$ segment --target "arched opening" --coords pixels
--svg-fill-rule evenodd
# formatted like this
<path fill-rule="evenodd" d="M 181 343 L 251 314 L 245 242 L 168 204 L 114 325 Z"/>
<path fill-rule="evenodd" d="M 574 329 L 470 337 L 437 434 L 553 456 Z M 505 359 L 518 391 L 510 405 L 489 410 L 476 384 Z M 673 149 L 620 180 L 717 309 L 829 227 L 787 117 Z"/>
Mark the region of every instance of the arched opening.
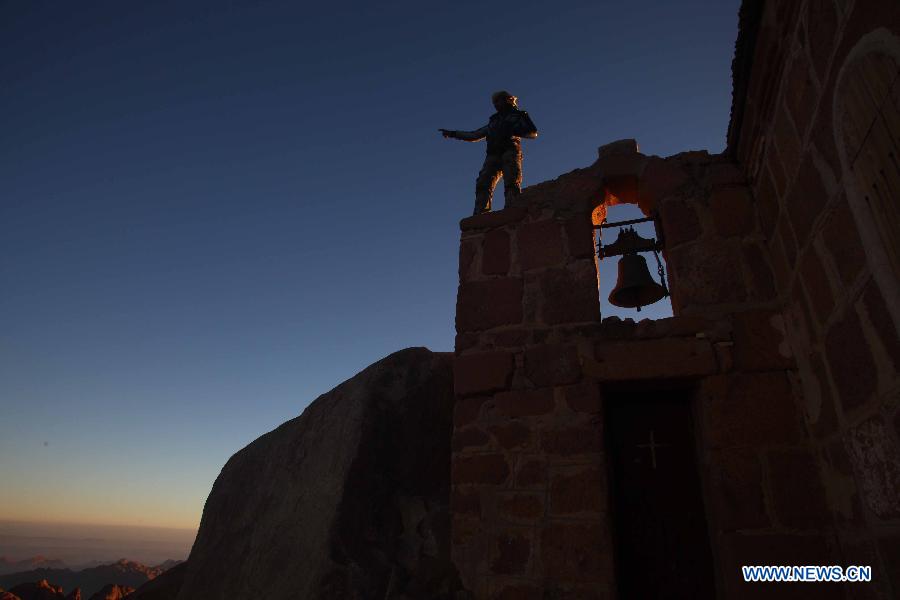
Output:
<path fill-rule="evenodd" d="M 867 261 L 891 311 L 895 326 L 900 327 L 900 38 L 882 28 L 864 36 L 848 56 L 838 75 L 833 107 L 835 138 L 841 159 L 842 177 L 851 209 L 866 251 Z"/>

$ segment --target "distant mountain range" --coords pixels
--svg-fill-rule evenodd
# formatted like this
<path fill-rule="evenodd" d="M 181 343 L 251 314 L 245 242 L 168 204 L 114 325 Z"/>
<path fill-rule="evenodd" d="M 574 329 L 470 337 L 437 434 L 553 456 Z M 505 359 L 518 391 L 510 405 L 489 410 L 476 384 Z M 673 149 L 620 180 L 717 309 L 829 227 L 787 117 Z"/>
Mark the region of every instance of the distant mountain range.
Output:
<path fill-rule="evenodd" d="M 169 560 L 159 565 L 149 567 L 137 562 L 122 559 L 114 563 L 73 571 L 72 569 L 41 566 L 0 576 L 0 589 L 10 590 L 21 584 L 38 582 L 44 580 L 51 582 L 54 586 L 58 586 L 68 593 L 79 587 L 83 596 L 89 598 L 108 585 L 113 584 L 136 589 L 182 561 Z M 48 565 L 53 564 L 62 564 L 62 562 L 49 560 L 41 556 L 14 563 L 7 560 L 4 564 Z"/>
<path fill-rule="evenodd" d="M 0 556 L 0 576 L 30 570 L 41 568 L 52 569 L 62 569 L 68 567 L 62 560 L 50 559 L 39 555 L 33 557 L 15 561 L 4 556 Z"/>

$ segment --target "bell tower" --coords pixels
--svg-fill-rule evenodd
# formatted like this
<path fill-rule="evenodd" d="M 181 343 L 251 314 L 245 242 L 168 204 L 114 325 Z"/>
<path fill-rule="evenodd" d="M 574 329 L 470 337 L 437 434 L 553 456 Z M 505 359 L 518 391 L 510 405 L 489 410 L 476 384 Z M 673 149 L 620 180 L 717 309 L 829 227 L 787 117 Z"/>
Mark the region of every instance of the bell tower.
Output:
<path fill-rule="evenodd" d="M 477 598 L 646 597 L 667 586 L 679 585 L 701 599 L 737 589 L 740 564 L 767 564 L 766 549 L 782 546 L 787 538 L 765 537 L 775 523 L 764 504 L 763 457 L 774 448 L 799 454 L 806 451 L 789 371 L 795 368 L 780 315 L 770 307 L 775 297 L 769 263 L 760 246 L 750 194 L 739 170 L 727 157 L 692 151 L 664 159 L 639 153 L 632 139 L 603 146 L 594 165 L 525 189 L 514 207 L 462 220 L 456 324 L 455 398 L 452 471 L 452 556 L 467 589 Z M 622 202 L 637 203 L 645 214 L 659 213 L 675 317 L 661 320 L 600 319 L 594 227 L 602 222 L 607 206 Z M 796 564 L 817 564 L 811 546 L 798 539 Z M 789 475 L 819 486 L 815 474 L 794 464 Z M 686 551 L 670 535 L 693 541 Z M 744 474 L 752 480 L 748 490 L 739 490 Z"/>

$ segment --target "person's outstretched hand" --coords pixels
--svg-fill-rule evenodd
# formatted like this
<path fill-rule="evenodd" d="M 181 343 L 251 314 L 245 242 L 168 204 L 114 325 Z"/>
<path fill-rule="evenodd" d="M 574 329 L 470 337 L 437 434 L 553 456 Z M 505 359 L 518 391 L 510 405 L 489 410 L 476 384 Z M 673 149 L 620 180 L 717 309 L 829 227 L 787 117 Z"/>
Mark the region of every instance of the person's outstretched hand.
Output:
<path fill-rule="evenodd" d="M 451 138 L 452 136 L 452 130 L 442 129 L 438 129 L 438 131 L 440 131 L 444 138 Z"/>

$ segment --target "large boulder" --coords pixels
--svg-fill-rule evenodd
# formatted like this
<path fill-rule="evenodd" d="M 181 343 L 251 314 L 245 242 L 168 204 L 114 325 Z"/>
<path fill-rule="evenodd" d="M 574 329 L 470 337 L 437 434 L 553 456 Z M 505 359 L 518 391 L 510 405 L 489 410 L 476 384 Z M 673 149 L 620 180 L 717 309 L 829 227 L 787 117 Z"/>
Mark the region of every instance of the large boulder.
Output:
<path fill-rule="evenodd" d="M 388 356 L 317 399 L 301 415 L 261 437 L 234 455 L 221 471 L 206 502 L 198 534 L 189 557 L 178 600 L 251 598 L 263 600 L 296 599 L 453 599 L 461 587 L 450 557 L 448 506 L 453 395 L 452 356 L 413 347 Z"/>
<path fill-rule="evenodd" d="M 183 582 L 184 573 L 187 567 L 187 562 L 182 562 L 170 568 L 155 578 L 142 585 L 132 594 L 127 596 L 127 600 L 174 600 L 176 597 Z"/>

